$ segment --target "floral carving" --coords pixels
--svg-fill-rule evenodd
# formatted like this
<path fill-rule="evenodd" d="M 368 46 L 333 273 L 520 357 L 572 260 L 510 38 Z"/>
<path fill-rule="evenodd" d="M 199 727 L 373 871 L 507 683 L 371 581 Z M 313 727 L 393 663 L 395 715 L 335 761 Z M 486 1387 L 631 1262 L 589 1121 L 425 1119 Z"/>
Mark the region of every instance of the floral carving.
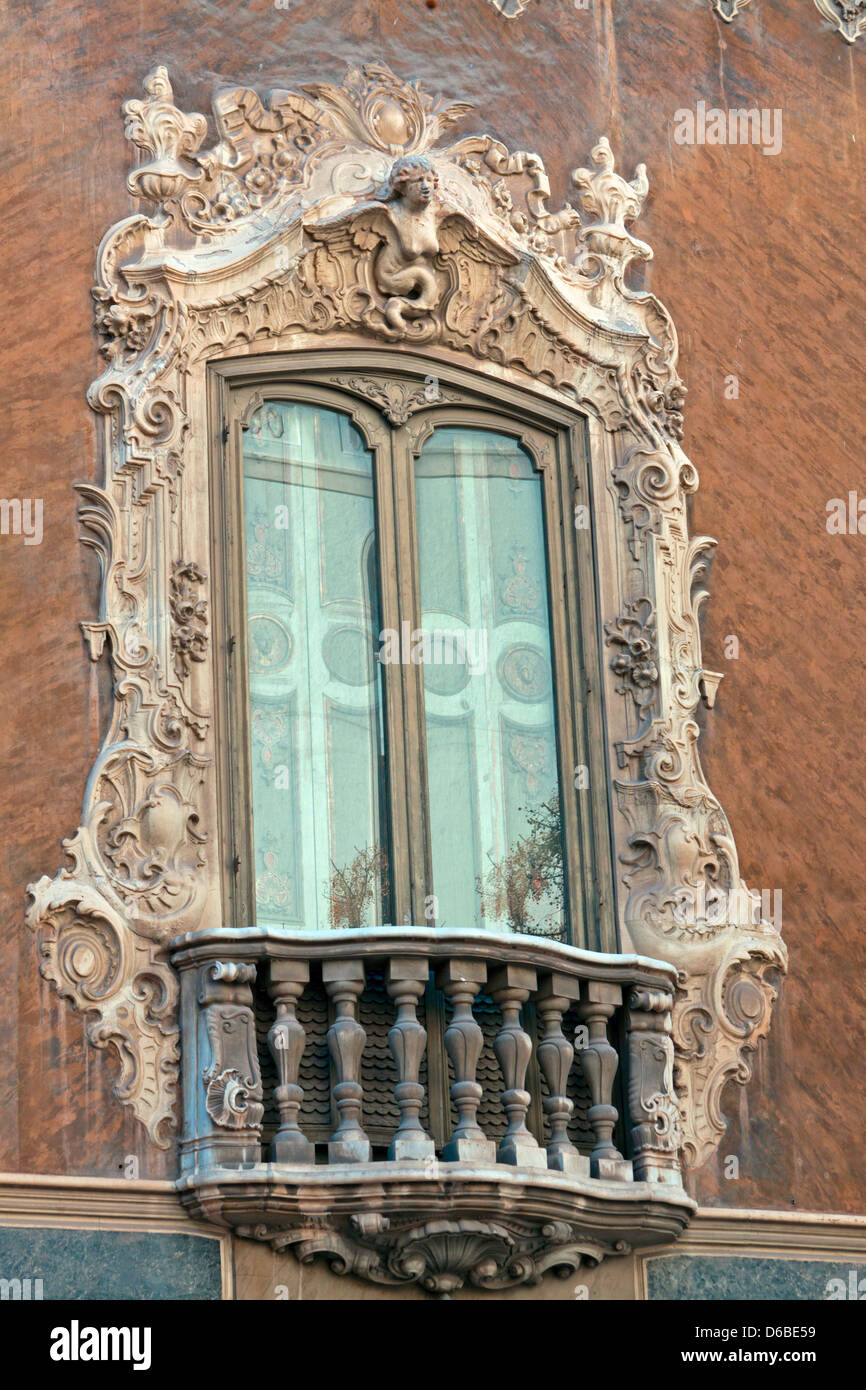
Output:
<path fill-rule="evenodd" d="M 172 621 L 172 645 L 177 673 L 181 678 L 189 675 L 191 663 L 204 661 L 207 648 L 207 630 L 206 601 L 198 597 L 198 587 L 206 581 L 206 576 L 195 563 L 178 562 L 173 566 L 170 582 L 170 605 Z"/>
<path fill-rule="evenodd" d="M 551 190 L 544 163 L 537 154 L 528 152 L 510 152 L 505 145 L 489 136 L 473 136 L 460 141 L 452 150 L 456 159 L 473 177 L 487 186 L 491 211 L 521 237 L 533 251 L 551 258 L 564 271 L 568 264 L 562 251 L 568 247 L 561 234 L 577 226 L 580 220 L 577 212 L 568 203 L 559 212 L 551 212 L 547 205 Z"/>
<path fill-rule="evenodd" d="M 97 327 L 104 340 L 101 347 L 102 354 L 110 358 L 122 350 L 133 355 L 140 352 L 146 346 L 154 327 L 154 301 L 148 300 L 142 304 L 113 302 L 109 299 L 96 314 Z"/>
<path fill-rule="evenodd" d="M 655 688 L 659 678 L 659 673 L 655 658 L 655 626 L 652 601 L 645 597 L 629 602 L 623 614 L 605 624 L 606 642 L 621 648 L 611 661 L 611 667 L 620 679 L 617 692 L 631 696 L 641 715 L 651 706 L 655 698 Z"/>

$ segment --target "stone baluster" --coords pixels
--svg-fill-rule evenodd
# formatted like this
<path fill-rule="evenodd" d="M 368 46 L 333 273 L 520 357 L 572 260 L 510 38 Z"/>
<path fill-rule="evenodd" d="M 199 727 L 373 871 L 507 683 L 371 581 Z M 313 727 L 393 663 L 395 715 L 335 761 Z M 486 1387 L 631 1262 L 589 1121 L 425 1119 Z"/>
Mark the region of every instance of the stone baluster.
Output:
<path fill-rule="evenodd" d="M 671 1033 L 672 994 L 664 990 L 634 986 L 630 992 L 627 1019 L 629 1046 L 628 1098 L 634 1171 L 636 1179 L 682 1186 L 679 1156 L 682 1140 L 679 1111 L 673 1080 L 674 1048 Z"/>
<path fill-rule="evenodd" d="M 394 1090 L 394 1096 L 401 1113 L 401 1121 L 389 1147 L 389 1159 L 396 1161 L 421 1161 L 435 1156 L 434 1141 L 425 1133 L 419 1118 L 425 1092 L 419 1081 L 420 1068 L 426 1046 L 427 1034 L 417 1017 L 417 1006 L 426 986 L 429 968 L 425 959 L 392 958 L 388 963 L 385 988 L 397 1007 L 397 1018 L 388 1035 L 389 1046 L 397 1067 L 398 1082 Z"/>
<path fill-rule="evenodd" d="M 369 1162 L 371 1155 L 371 1144 L 361 1125 L 363 1090 L 360 1081 L 360 1069 L 366 1034 L 356 1015 L 359 998 L 365 986 L 365 972 L 362 960 L 324 960 L 322 968 L 322 976 L 327 994 L 334 1004 L 336 1015 L 327 1033 L 328 1048 L 337 1077 L 333 1090 L 340 1122 L 328 1145 L 328 1161 L 333 1164 Z"/>
<path fill-rule="evenodd" d="M 631 1161 L 625 1160 L 613 1142 L 613 1133 L 619 1113 L 612 1103 L 612 1090 L 618 1064 L 618 1055 L 607 1039 L 607 1023 L 622 1000 L 621 988 L 617 985 L 591 980 L 582 982 L 578 1015 L 588 1028 L 588 1044 L 577 1052 L 593 1101 L 587 1115 L 595 1134 L 596 1142 L 590 1159 L 592 1176 L 605 1179 L 629 1180 L 633 1177 Z"/>
<path fill-rule="evenodd" d="M 569 1140 L 567 1128 L 574 1109 L 573 1103 L 567 1095 L 568 1078 L 575 1058 L 574 1048 L 563 1033 L 562 1020 L 570 1005 L 579 999 L 580 988 L 578 980 L 571 976 L 552 972 L 543 979 L 534 999 L 544 1033 L 537 1047 L 539 1063 L 550 1094 L 542 1103 L 550 1125 L 550 1138 L 547 1148 L 547 1162 L 550 1169 L 577 1176 L 590 1177 L 590 1160 Z"/>
<path fill-rule="evenodd" d="M 502 1026 L 494 1042 L 494 1048 L 502 1073 L 505 1087 L 501 1099 L 508 1121 L 507 1129 L 498 1147 L 497 1158 L 499 1162 L 526 1167 L 547 1167 L 547 1156 L 528 1129 L 526 1119 L 531 1097 L 525 1086 L 526 1074 L 532 1051 L 531 1039 L 521 1026 L 520 1017 L 521 1008 L 537 986 L 536 971 L 530 967 L 508 964 L 497 969 L 491 977 L 489 994 L 502 1012 Z"/>
<path fill-rule="evenodd" d="M 458 1123 L 442 1153 L 444 1162 L 491 1163 L 496 1160 L 496 1145 L 487 1139 L 477 1122 L 477 1112 L 482 1096 L 482 1088 L 476 1079 L 476 1071 L 483 1045 L 483 1034 L 472 1013 L 472 1003 L 486 980 L 486 964 L 482 961 L 467 959 L 452 959 L 438 968 L 435 980 L 453 1006 L 453 1014 L 445 1034 L 445 1047 L 453 1068 L 455 1080 L 451 1088 L 451 1095 L 458 1112 Z"/>
<path fill-rule="evenodd" d="M 276 1019 L 268 1035 L 269 1046 L 277 1069 L 279 1083 L 274 1093 L 281 1123 L 272 1143 L 272 1159 L 278 1163 L 314 1163 L 315 1147 L 304 1135 L 297 1123 L 304 1093 L 299 1083 L 300 1064 L 306 1044 L 306 1031 L 296 1016 L 296 1006 L 310 977 L 309 962 L 290 960 L 272 960 L 270 964 L 270 979 L 269 992 L 275 1004 Z"/>

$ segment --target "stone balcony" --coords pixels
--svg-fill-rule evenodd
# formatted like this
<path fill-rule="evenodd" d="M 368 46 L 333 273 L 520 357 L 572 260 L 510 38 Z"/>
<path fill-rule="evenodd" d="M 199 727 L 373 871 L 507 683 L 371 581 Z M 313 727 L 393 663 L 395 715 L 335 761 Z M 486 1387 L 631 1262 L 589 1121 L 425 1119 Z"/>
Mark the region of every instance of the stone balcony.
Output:
<path fill-rule="evenodd" d="M 566 1276 L 609 1255 L 675 1239 L 687 1225 L 695 1205 L 682 1188 L 670 1018 L 676 974 L 670 964 L 634 955 L 601 955 L 540 938 L 479 931 L 384 928 L 310 933 L 226 928 L 180 937 L 170 948 L 182 981 L 183 1113 L 179 1191 L 190 1213 L 307 1259 L 327 1258 L 333 1270 L 388 1284 L 417 1282 L 432 1292 L 447 1293 L 465 1283 L 492 1290 L 539 1280 L 549 1269 Z"/>

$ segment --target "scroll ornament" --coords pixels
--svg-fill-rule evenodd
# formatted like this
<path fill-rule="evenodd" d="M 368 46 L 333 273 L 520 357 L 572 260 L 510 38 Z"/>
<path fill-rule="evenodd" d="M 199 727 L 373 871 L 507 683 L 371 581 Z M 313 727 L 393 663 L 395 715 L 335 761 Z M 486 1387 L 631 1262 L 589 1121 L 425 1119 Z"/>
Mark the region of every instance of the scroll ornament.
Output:
<path fill-rule="evenodd" d="M 334 1275 L 353 1275 L 384 1286 L 416 1285 L 443 1298 L 466 1286 L 492 1291 L 539 1284 L 549 1271 L 564 1279 L 586 1268 L 595 1268 L 608 1253 L 628 1254 L 628 1243 L 612 1238 L 606 1245 L 592 1240 L 564 1221 L 535 1222 L 510 1214 L 495 1222 L 460 1218 L 422 1222 L 395 1219 L 376 1212 L 362 1211 L 339 1223 L 339 1228 L 311 1219 L 306 1226 L 290 1230 L 262 1225 L 238 1228 L 238 1234 L 269 1242 L 275 1251 L 292 1249 L 302 1264 L 324 1257 Z"/>

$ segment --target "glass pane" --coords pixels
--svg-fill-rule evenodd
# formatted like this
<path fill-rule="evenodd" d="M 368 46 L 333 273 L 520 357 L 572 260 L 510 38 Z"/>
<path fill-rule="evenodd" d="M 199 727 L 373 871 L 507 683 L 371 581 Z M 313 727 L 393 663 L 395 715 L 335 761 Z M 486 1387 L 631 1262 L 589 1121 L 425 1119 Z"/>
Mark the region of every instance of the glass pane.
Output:
<path fill-rule="evenodd" d="M 541 476 L 524 450 L 509 437 L 481 430 L 441 429 L 425 444 L 415 470 L 423 635 L 413 634 L 415 657 L 423 667 L 434 891 L 437 925 L 452 927 L 478 926 L 565 938 L 563 867 Z"/>
<path fill-rule="evenodd" d="M 372 457 L 358 431 L 345 416 L 327 409 L 284 401 L 269 401 L 255 413 L 243 438 L 253 815 L 257 919 L 260 925 L 314 928 L 369 926 L 389 920 L 387 847 L 385 842 L 383 725 L 377 636 L 380 629 Z"/>

